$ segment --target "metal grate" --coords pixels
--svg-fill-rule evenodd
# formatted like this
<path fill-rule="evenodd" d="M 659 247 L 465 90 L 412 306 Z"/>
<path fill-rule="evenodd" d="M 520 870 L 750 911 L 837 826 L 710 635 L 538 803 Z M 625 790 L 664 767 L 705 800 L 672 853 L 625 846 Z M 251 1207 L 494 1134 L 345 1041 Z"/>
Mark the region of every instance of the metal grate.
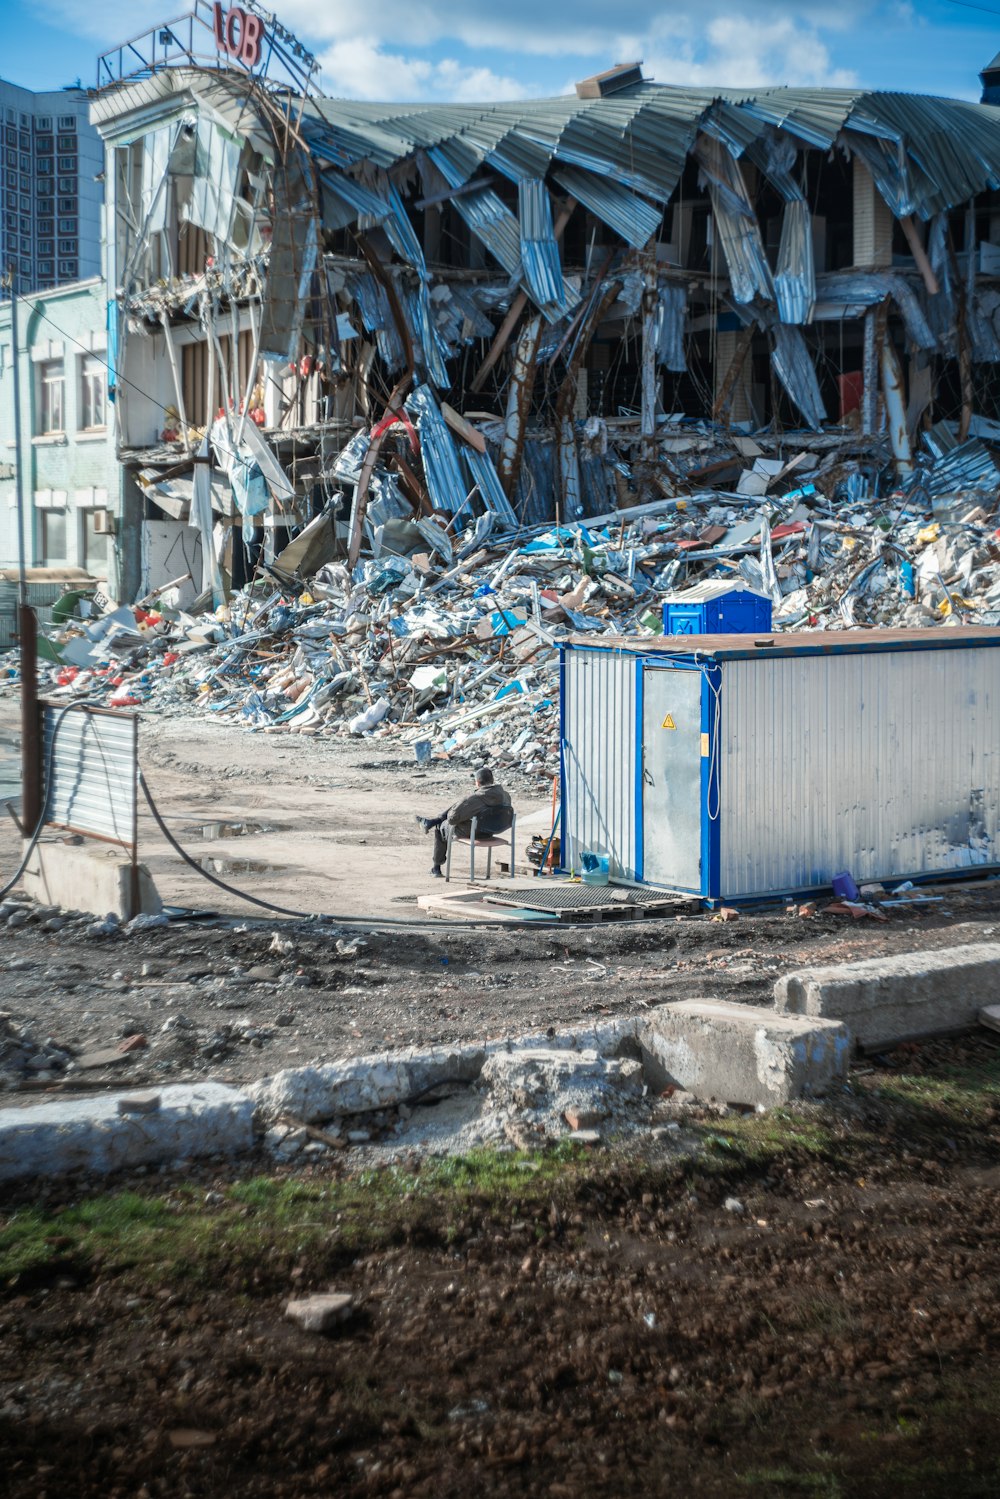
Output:
<path fill-rule="evenodd" d="M 582 910 L 609 907 L 648 907 L 662 904 L 675 905 L 678 899 L 689 900 L 690 896 L 681 896 L 660 890 L 609 885 L 605 886 L 592 886 L 581 884 L 536 885 L 529 887 L 504 888 L 496 893 L 490 892 L 488 899 L 491 904 L 528 908 L 545 911 Z"/>

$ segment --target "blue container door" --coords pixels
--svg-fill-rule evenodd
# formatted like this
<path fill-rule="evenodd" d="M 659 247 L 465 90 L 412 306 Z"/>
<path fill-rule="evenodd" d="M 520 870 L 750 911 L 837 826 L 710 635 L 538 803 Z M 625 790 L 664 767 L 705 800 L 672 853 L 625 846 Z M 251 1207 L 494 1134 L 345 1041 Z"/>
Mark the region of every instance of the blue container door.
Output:
<path fill-rule="evenodd" d="M 759 600 L 753 597 L 744 600 L 737 597 L 732 597 L 725 600 L 720 608 L 719 633 L 753 633 L 760 628 L 758 617 Z"/>
<path fill-rule="evenodd" d="M 703 611 L 699 609 L 679 609 L 664 604 L 663 613 L 664 633 L 680 635 L 705 633 L 705 624 Z"/>
<path fill-rule="evenodd" d="M 686 891 L 702 891 L 702 671 L 645 666 L 643 670 L 641 773 L 643 881 Z"/>

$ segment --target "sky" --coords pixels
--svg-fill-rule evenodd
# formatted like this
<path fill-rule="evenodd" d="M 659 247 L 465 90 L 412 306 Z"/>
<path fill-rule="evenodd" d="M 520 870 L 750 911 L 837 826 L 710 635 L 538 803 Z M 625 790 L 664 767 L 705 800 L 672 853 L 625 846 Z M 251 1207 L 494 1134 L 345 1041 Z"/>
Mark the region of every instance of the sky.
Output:
<path fill-rule="evenodd" d="M 576 81 L 620 61 L 643 60 L 645 76 L 666 84 L 752 87 L 767 84 L 850 86 L 979 98 L 978 72 L 1000 49 L 1000 0 L 828 0 L 823 4 L 785 0 L 599 0 L 382 0 L 364 5 L 353 0 L 275 0 L 275 15 L 322 61 L 322 91 L 333 96 L 390 101 L 488 101 L 567 93 Z M 0 77 L 36 90 L 95 83 L 97 54 L 182 13 L 185 0 L 4 0 Z"/>

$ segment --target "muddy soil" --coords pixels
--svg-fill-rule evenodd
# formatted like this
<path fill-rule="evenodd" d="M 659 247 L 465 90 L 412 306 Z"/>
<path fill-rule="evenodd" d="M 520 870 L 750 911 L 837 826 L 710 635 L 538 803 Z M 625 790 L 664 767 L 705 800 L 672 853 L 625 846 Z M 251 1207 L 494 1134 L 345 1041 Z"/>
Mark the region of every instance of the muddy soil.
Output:
<path fill-rule="evenodd" d="M 776 1495 L 877 1499 L 994 1496 L 1000 1489 L 996 1434 L 1000 1403 L 1000 1111 L 988 1108 L 966 1123 L 938 1091 L 902 1110 L 891 1102 L 890 1068 L 855 1076 L 851 1102 L 785 1122 L 783 1143 L 764 1157 L 741 1153 L 725 1119 L 703 1125 L 701 1167 L 634 1150 L 597 1156 L 536 1187 L 544 1167 L 525 1160 L 522 1186 L 500 1195 L 486 1183 L 421 1195 L 419 1175 L 397 1199 L 378 1194 L 373 1177 L 349 1186 L 327 1166 L 290 1177 L 302 1228 L 281 1231 L 280 1198 L 218 1167 L 184 1179 L 130 1177 L 131 1203 L 163 1209 L 163 1261 L 130 1266 L 129 1237 L 101 1238 L 96 1208 L 91 1242 L 58 1232 L 88 1193 L 58 1184 L 0 1205 L 0 1233 L 28 1203 L 49 1213 L 48 1262 L 0 1285 L 0 1492 L 12 1499 L 160 1496 L 385 1496 L 465 1496 Z M 356 1297 L 355 1316 L 327 1338 L 305 1334 L 283 1318 L 286 1297 L 332 1287 Z M 180 1264 L 170 1222 L 195 1209 L 202 1225 L 198 1253 Z M 983 1036 L 960 1046 L 997 1094 L 1000 1053 Z"/>

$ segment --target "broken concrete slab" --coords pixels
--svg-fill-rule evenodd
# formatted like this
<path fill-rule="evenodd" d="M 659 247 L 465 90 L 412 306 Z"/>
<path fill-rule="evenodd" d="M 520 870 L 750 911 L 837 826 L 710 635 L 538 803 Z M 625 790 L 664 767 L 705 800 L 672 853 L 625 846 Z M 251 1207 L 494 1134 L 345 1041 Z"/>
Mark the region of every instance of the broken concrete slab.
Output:
<path fill-rule="evenodd" d="M 830 1018 L 847 1024 L 855 1043 L 868 1047 L 974 1025 L 982 1008 L 996 1002 L 1000 993 L 1000 943 L 979 943 L 935 951 L 903 954 L 793 972 L 776 981 L 774 991 L 776 1007 L 781 1013 Z"/>
<path fill-rule="evenodd" d="M 175 1085 L 161 1090 L 159 1108 L 152 1113 L 120 1115 L 116 1095 L 68 1100 L 29 1107 L 0 1109 L 0 1181 L 35 1176 L 63 1175 L 78 1170 L 103 1173 L 144 1164 L 158 1164 L 184 1158 L 237 1154 L 254 1146 L 253 1103 L 242 1091 L 220 1084 L 208 1082 L 196 1085 Z"/>
<path fill-rule="evenodd" d="M 601 1057 L 595 1049 L 579 1051 L 537 1046 L 529 1049 L 492 1053 L 483 1064 L 480 1082 L 490 1093 L 492 1103 L 497 1107 L 523 1113 L 551 1113 L 562 1117 L 567 1111 L 598 1112 L 602 1118 L 615 1106 L 640 1096 L 643 1088 L 643 1068 L 638 1060 Z"/>
<path fill-rule="evenodd" d="M 403 1050 L 399 1052 L 348 1058 L 325 1064 L 284 1070 L 247 1088 L 265 1121 L 273 1121 L 286 1114 L 309 1124 L 339 1116 L 372 1112 L 410 1101 L 445 1083 L 472 1084 L 478 1080 L 488 1055 L 510 1055 L 541 1047 L 560 1053 L 579 1053 L 591 1049 L 599 1058 L 638 1053 L 634 1018 L 618 1018 L 600 1025 L 565 1031 L 551 1036 L 536 1033 L 480 1046 Z"/>
<path fill-rule="evenodd" d="M 660 1089 L 672 1086 L 689 1090 L 700 1098 L 771 1107 L 796 1099 L 819 1096 L 844 1079 L 849 1058 L 849 1033 L 845 1026 L 833 1020 L 804 1018 L 728 1001 L 693 999 L 657 1007 L 638 1033 L 649 1084 Z"/>
<path fill-rule="evenodd" d="M 323 1065 L 285 1070 L 246 1089 L 264 1119 L 272 1120 L 286 1114 L 313 1124 L 336 1116 L 371 1112 L 407 1102 L 445 1083 L 473 1083 L 479 1075 L 486 1055 L 485 1049 L 473 1046 L 436 1050 L 407 1049 L 398 1053 L 351 1058 Z"/>

